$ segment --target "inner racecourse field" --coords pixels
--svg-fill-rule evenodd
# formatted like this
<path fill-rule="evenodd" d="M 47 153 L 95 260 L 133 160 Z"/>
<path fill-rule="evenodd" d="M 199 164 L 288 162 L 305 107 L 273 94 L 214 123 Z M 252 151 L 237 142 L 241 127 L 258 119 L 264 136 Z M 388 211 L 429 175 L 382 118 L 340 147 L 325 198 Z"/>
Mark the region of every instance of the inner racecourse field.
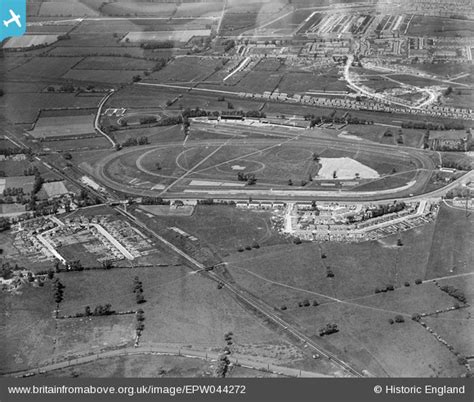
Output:
<path fill-rule="evenodd" d="M 157 145 L 149 145 L 124 149 L 96 162 L 95 175 L 105 186 L 133 195 L 189 198 L 199 193 L 199 197 L 244 199 L 254 194 L 264 198 L 331 197 L 362 199 L 393 198 L 422 193 L 435 167 L 428 153 L 417 150 L 351 140 L 343 138 L 311 138 L 302 130 L 300 135 L 281 136 L 273 133 L 266 138 L 252 138 L 240 136 L 227 136 L 223 139 L 194 139 Z M 247 179 L 255 175 L 256 183 L 249 184 Z"/>

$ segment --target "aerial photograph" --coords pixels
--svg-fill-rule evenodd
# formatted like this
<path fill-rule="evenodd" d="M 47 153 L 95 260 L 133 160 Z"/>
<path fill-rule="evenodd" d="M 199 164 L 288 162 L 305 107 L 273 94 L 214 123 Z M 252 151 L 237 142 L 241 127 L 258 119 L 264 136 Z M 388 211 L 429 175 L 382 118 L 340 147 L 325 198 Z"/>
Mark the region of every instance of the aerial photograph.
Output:
<path fill-rule="evenodd" d="M 26 13 L 8 7 L 1 12 L 0 92 L 0 378 L 197 378 L 435 378 L 468 379 L 474 375 L 474 203 L 471 196 L 474 189 L 474 0 L 26 0 Z M 18 4 L 25 0 L 5 0 L 3 5 Z"/>

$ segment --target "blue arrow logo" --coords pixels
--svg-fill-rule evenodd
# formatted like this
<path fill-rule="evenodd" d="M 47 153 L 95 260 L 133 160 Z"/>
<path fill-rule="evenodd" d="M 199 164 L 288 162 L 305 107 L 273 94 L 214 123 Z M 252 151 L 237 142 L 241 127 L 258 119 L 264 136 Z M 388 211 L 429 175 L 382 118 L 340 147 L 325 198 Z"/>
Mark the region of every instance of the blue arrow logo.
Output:
<path fill-rule="evenodd" d="M 0 40 L 4 40 L 6 38 L 16 36 L 22 36 L 26 30 L 26 0 L 0 0 L 0 19 L 1 23 L 0 28 Z"/>

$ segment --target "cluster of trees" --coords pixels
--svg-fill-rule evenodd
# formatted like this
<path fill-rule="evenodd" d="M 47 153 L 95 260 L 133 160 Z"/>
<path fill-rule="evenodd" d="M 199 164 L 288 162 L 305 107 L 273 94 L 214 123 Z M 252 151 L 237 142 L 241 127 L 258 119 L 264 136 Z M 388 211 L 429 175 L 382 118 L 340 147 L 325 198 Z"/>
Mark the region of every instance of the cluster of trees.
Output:
<path fill-rule="evenodd" d="M 13 269 L 10 264 L 11 263 L 5 262 L 7 263 L 3 263 L 0 268 L 0 278 L 2 278 L 6 280 L 10 279 L 13 275 Z"/>
<path fill-rule="evenodd" d="M 254 185 L 257 181 L 257 179 L 254 173 L 250 173 L 238 172 L 237 176 L 237 180 L 239 181 L 243 181 L 247 182 L 248 185 Z"/>
<path fill-rule="evenodd" d="M 32 153 L 31 149 L 27 148 L 21 148 L 4 147 L 0 148 L 0 155 L 4 155 L 5 157 L 22 154 L 31 155 L 32 155 Z"/>
<path fill-rule="evenodd" d="M 451 285 L 445 285 L 440 287 L 441 290 L 446 293 L 463 303 L 466 303 L 466 299 L 465 295 L 462 291 L 455 287 Z"/>
<path fill-rule="evenodd" d="M 152 124 L 157 122 L 157 118 L 154 116 L 145 116 L 147 117 L 142 117 L 139 119 L 139 123 L 142 125 L 148 124 Z"/>
<path fill-rule="evenodd" d="M 386 214 L 399 212 L 403 210 L 406 206 L 406 204 L 402 201 L 400 202 L 395 202 L 392 204 L 382 204 L 375 208 L 370 210 L 372 213 L 372 217 L 377 217 L 382 216 Z"/>
<path fill-rule="evenodd" d="M 218 112 L 220 111 L 207 111 L 198 107 L 194 109 L 187 108 L 183 110 L 182 114 L 183 118 L 188 118 L 209 116 L 213 116 L 217 117 L 221 115 L 230 116 L 250 117 L 257 118 L 265 118 L 266 114 L 258 110 L 251 110 L 247 111 L 237 110 L 229 110 Z M 230 108 L 228 109 L 233 109 L 233 106 Z M 221 99 L 224 100 L 223 96 Z"/>
<path fill-rule="evenodd" d="M 0 232 L 2 232 L 10 229 L 10 223 L 8 219 L 3 217 L 0 217 Z"/>
<path fill-rule="evenodd" d="M 136 333 L 137 337 L 140 337 L 145 327 L 144 324 L 145 319 L 144 315 L 144 311 L 142 309 L 138 309 L 136 313 L 136 325 L 135 330 L 136 328 Z"/>
<path fill-rule="evenodd" d="M 38 171 L 35 173 L 35 177 L 33 185 L 32 193 L 35 194 L 39 192 L 44 182 L 44 180 Z"/>
<path fill-rule="evenodd" d="M 169 205 L 171 201 L 167 200 L 163 200 L 163 198 L 159 197 L 143 197 L 142 200 L 141 204 L 144 205 Z"/>
<path fill-rule="evenodd" d="M 252 245 L 246 245 L 245 247 L 241 246 L 238 247 L 237 251 L 239 252 L 243 252 L 245 250 L 249 251 L 253 249 L 259 249 L 260 247 L 260 246 L 255 240 Z"/>
<path fill-rule="evenodd" d="M 39 174 L 38 168 L 35 166 L 31 166 L 29 167 L 23 171 L 24 176 L 29 176 Z"/>
<path fill-rule="evenodd" d="M 120 145 L 123 147 L 129 147 L 133 146 L 144 145 L 149 144 L 149 141 L 147 137 L 145 136 L 143 136 L 138 138 L 129 138 Z"/>
<path fill-rule="evenodd" d="M 93 309 L 95 310 L 91 310 L 90 306 L 86 306 L 84 312 L 85 313 L 78 313 L 74 316 L 76 317 L 80 317 L 99 316 L 105 316 L 115 314 L 115 311 L 111 310 L 111 304 L 105 304 L 104 306 L 100 305 L 98 305 Z"/>
<path fill-rule="evenodd" d="M 298 307 L 308 307 L 312 305 L 313 306 L 318 306 L 319 304 L 317 300 L 313 300 L 311 303 L 308 299 L 304 299 L 303 301 L 298 302 Z"/>
<path fill-rule="evenodd" d="M 330 266 L 327 266 L 326 269 L 326 274 L 328 278 L 333 278 L 335 276 Z"/>
<path fill-rule="evenodd" d="M 135 276 L 134 281 L 133 293 L 135 293 L 136 300 L 137 304 L 140 304 L 145 303 L 146 300 L 145 299 L 143 295 L 143 285 L 141 281 L 139 280 L 138 276 Z"/>
<path fill-rule="evenodd" d="M 60 303 L 61 303 L 63 299 L 64 291 L 65 286 L 62 284 L 58 278 L 54 278 L 53 283 L 53 294 L 55 303 L 59 304 Z"/>
<path fill-rule="evenodd" d="M 228 39 L 222 43 L 224 47 L 224 51 L 227 52 L 234 48 L 235 46 L 235 41 L 231 39 Z"/>
<path fill-rule="evenodd" d="M 328 335 L 335 333 L 337 333 L 339 330 L 337 326 L 337 324 L 332 323 L 328 323 L 326 326 L 326 327 L 320 329 L 319 332 L 319 336 L 323 336 Z"/>
<path fill-rule="evenodd" d="M 183 123 L 183 119 L 181 115 L 177 116 L 164 116 L 158 123 L 159 126 L 166 126 L 182 124 Z"/>
<path fill-rule="evenodd" d="M 14 197 L 22 195 L 24 195 L 24 191 L 23 188 L 16 188 L 8 187 L 3 190 L 3 195 L 6 196 Z"/>
<path fill-rule="evenodd" d="M 459 198 L 468 198 L 470 195 L 470 188 L 466 187 L 459 186 L 451 190 L 446 194 L 446 198 L 448 199 Z"/>
<path fill-rule="evenodd" d="M 390 284 L 380 288 L 379 287 L 375 288 L 375 293 L 384 293 L 389 291 L 393 291 L 395 290 L 394 285 Z"/>
<path fill-rule="evenodd" d="M 461 122 L 455 121 L 448 121 L 441 123 L 428 122 L 420 121 L 408 121 L 406 122 L 402 122 L 401 127 L 404 128 L 416 129 L 437 130 L 461 130 L 465 129 L 465 125 Z"/>
<path fill-rule="evenodd" d="M 76 260 L 75 260 L 68 262 L 68 270 L 73 271 L 83 271 L 84 269 L 84 268 L 80 260 L 78 259 Z"/>
<path fill-rule="evenodd" d="M 174 42 L 169 40 L 165 41 L 151 42 L 145 42 L 140 44 L 140 47 L 144 49 L 166 49 L 173 48 L 174 46 Z"/>
<path fill-rule="evenodd" d="M 406 321 L 402 315 L 396 315 L 393 320 L 391 317 L 389 320 L 388 320 L 391 325 L 395 323 L 402 323 Z"/>
<path fill-rule="evenodd" d="M 310 121 L 310 126 L 311 128 L 319 124 L 325 124 L 329 123 L 338 124 L 351 124 L 372 125 L 375 123 L 371 120 L 368 120 L 354 116 L 352 116 L 348 113 L 346 113 L 342 116 L 338 117 L 335 109 L 330 115 L 320 116 L 316 116 L 313 114 L 308 114 L 304 116 L 305 120 Z"/>

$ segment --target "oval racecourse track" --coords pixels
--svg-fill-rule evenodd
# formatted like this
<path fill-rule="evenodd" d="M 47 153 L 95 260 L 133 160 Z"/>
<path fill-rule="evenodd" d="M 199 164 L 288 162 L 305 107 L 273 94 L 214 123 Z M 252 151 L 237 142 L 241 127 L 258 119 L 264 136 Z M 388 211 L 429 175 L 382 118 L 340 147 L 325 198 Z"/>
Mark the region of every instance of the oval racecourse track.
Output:
<path fill-rule="evenodd" d="M 139 196 L 159 196 L 167 198 L 218 198 L 236 200 L 248 200 L 249 195 L 261 199 L 284 200 L 325 199 L 361 201 L 406 198 L 414 194 L 418 195 L 423 193 L 435 167 L 433 161 L 428 153 L 417 149 L 357 141 L 340 138 L 309 138 L 300 136 L 288 138 L 255 139 L 201 140 L 187 141 L 186 147 L 176 158 L 176 167 L 184 172 L 179 175 L 168 175 L 151 171 L 142 165 L 143 159 L 148 155 L 158 150 L 170 150 L 183 146 L 183 142 L 172 142 L 165 144 L 128 148 L 108 156 L 98 162 L 95 169 L 95 176 L 106 186 L 114 190 Z M 211 154 L 217 154 L 223 146 L 255 149 L 252 155 L 258 155 L 267 150 L 283 146 L 275 155 L 281 160 L 286 159 L 297 148 L 301 148 L 303 157 L 308 157 L 312 152 L 307 150 L 316 146 L 331 150 L 358 153 L 358 149 L 371 157 L 391 161 L 395 158 L 408 164 L 410 159 L 414 165 L 415 177 L 409 182 L 401 186 L 370 191 L 360 191 L 322 190 L 297 187 L 292 188 L 259 183 L 254 186 L 232 188 L 220 187 L 211 184 L 188 188 L 180 178 L 214 181 L 229 181 L 228 177 L 224 178 L 214 177 L 206 179 L 202 176 L 196 176 L 201 168 L 193 169 L 200 161 L 188 167 L 180 161 L 188 150 L 210 147 L 216 148 Z M 157 178 L 156 184 L 160 184 L 160 179 L 171 179 L 173 183 L 154 189 L 140 188 L 110 177 L 105 166 L 131 153 L 137 153 L 136 168 L 142 172 Z M 233 165 L 245 164 L 250 154 L 246 154 L 218 162 L 202 170 L 214 168 L 217 173 L 229 174 L 238 172 L 226 169 Z M 249 169 L 260 171 L 265 167 L 264 161 L 252 161 L 255 165 Z M 288 153 L 283 152 L 285 144 L 292 147 Z M 202 161 L 208 157 L 204 156 Z"/>

